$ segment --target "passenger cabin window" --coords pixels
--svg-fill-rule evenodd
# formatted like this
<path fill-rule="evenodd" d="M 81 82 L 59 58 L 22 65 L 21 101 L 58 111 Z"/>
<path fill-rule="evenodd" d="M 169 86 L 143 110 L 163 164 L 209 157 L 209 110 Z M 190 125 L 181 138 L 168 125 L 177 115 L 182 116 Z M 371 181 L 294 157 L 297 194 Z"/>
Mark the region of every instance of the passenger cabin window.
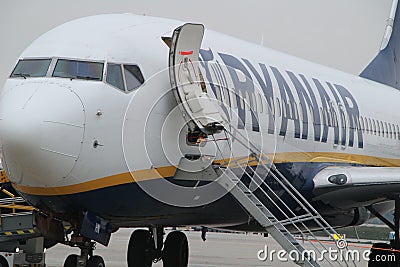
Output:
<path fill-rule="evenodd" d="M 384 123 L 385 131 L 384 129 L 386 137 L 388 138 L 389 134 L 388 136 L 388 126 L 387 122 Z"/>
<path fill-rule="evenodd" d="M 124 65 L 124 72 L 126 83 L 126 89 L 129 91 L 135 90 L 136 89 L 144 83 L 144 78 L 140 69 L 137 65 Z"/>
<path fill-rule="evenodd" d="M 396 130 L 398 131 L 396 131 L 398 135 L 398 140 L 400 140 L 400 130 L 398 125 L 396 125 Z"/>
<path fill-rule="evenodd" d="M 81 61 L 73 60 L 59 59 L 56 64 L 53 74 L 53 77 L 69 78 L 74 79 L 90 80 L 97 81 L 102 81 L 104 64 L 99 62 L 95 62 Z"/>
<path fill-rule="evenodd" d="M 378 136 L 382 135 L 381 134 L 381 131 L 379 121 L 378 119 L 376 122 Z"/>
<path fill-rule="evenodd" d="M 371 134 L 373 134 L 373 130 L 371 118 L 368 118 L 369 132 Z"/>
<path fill-rule="evenodd" d="M 373 133 L 376 135 L 377 132 L 375 120 L 373 119 L 372 118 L 373 126 Z"/>
<path fill-rule="evenodd" d="M 393 136 L 392 126 L 389 122 L 388 126 L 389 134 L 389 138 L 392 138 Z"/>
<path fill-rule="evenodd" d="M 46 75 L 51 62 L 51 59 L 23 59 L 18 62 L 10 77 L 21 77 L 25 78 L 30 77 L 45 77 Z"/>

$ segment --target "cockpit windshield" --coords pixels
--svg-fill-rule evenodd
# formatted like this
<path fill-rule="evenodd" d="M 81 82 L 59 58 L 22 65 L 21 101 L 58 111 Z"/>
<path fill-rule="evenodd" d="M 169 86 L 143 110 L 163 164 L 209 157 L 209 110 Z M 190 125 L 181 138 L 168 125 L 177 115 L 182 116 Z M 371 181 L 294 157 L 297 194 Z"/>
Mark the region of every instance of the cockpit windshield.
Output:
<path fill-rule="evenodd" d="M 102 81 L 122 91 L 127 93 L 135 90 L 144 84 L 145 80 L 142 72 L 139 66 L 134 64 L 114 63 L 107 63 L 106 67 L 104 62 L 96 61 L 88 61 L 75 59 L 57 58 L 40 59 L 38 58 L 20 59 L 10 77 L 13 78 L 23 78 L 25 79 L 33 77 L 52 77 L 94 81 Z M 102 74 L 106 71 L 106 75 Z"/>
<path fill-rule="evenodd" d="M 100 81 L 102 80 L 104 64 L 99 62 L 93 62 L 81 61 L 73 60 L 59 59 L 56 64 L 53 74 L 53 77 L 69 78 L 74 79 L 78 79 L 91 80 Z"/>
<path fill-rule="evenodd" d="M 11 77 L 24 77 L 22 78 L 31 77 L 45 77 L 46 75 L 51 62 L 51 59 L 22 59 L 24 60 L 19 60 L 19 61 L 16 66 L 11 75 Z"/>

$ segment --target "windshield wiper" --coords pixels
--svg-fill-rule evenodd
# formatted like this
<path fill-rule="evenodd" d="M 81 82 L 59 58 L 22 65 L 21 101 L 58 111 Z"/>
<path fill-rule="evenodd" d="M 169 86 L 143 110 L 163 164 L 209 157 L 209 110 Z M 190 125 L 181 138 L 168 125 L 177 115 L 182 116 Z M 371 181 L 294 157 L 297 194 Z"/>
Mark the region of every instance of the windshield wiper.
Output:
<path fill-rule="evenodd" d="M 25 79 L 28 77 L 30 77 L 30 74 L 24 73 L 16 73 L 11 76 L 13 77 L 23 77 Z"/>
<path fill-rule="evenodd" d="M 76 75 L 78 76 L 74 76 L 68 77 L 71 81 L 75 79 L 86 80 L 94 80 L 99 81 L 102 79 L 88 76 L 84 76 Z"/>
<path fill-rule="evenodd" d="M 95 80 L 99 81 L 100 79 L 95 77 L 87 76 L 76 76 L 76 78 L 80 79 L 91 80 Z"/>

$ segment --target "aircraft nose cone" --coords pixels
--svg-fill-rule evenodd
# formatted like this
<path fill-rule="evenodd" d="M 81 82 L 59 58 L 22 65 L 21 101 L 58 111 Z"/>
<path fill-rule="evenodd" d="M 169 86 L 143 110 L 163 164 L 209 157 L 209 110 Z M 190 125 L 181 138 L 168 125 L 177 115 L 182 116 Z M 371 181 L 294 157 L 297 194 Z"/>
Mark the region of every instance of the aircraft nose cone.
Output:
<path fill-rule="evenodd" d="M 80 99 L 72 89 L 63 85 L 48 83 L 33 83 L 13 87 L 9 89 L 5 89 L 0 100 L 0 133 L 4 164 L 11 181 L 20 185 L 36 187 L 43 187 L 59 185 L 69 175 L 78 159 L 83 141 L 85 122 L 84 108 Z"/>

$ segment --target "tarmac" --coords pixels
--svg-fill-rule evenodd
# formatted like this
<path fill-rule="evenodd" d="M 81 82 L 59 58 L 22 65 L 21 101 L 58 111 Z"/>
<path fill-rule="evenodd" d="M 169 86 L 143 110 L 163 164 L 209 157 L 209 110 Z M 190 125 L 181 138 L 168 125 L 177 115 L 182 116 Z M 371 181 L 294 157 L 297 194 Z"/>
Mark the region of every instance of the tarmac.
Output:
<path fill-rule="evenodd" d="M 265 237 L 261 235 L 237 233 L 216 233 L 212 232 L 208 233 L 206 242 L 202 241 L 200 232 L 190 231 L 185 231 L 189 241 L 190 256 L 189 263 L 189 267 L 216 267 L 241 266 L 245 267 L 254 266 L 299 266 L 290 261 L 281 261 L 276 258 L 272 261 L 269 259 L 262 261 L 258 259 L 258 252 L 267 246 L 270 253 L 273 250 L 281 250 L 279 244 L 271 237 Z M 126 259 L 127 247 L 131 233 L 135 229 L 121 229 L 112 235 L 110 243 L 107 248 L 98 244 L 94 254 L 104 257 L 106 267 L 120 267 L 127 266 Z M 46 266 L 51 267 L 62 267 L 65 259 L 69 254 L 79 254 L 79 249 L 68 247 L 60 244 L 46 251 Z M 350 244 L 349 248 L 359 251 L 361 255 L 363 251 L 367 250 L 368 245 L 358 244 L 354 246 Z M 361 260 L 356 262 L 356 266 L 367 266 L 367 262 L 361 258 Z M 155 267 L 162 267 L 162 261 L 152 265 Z M 327 245 L 334 249 L 336 245 Z"/>

